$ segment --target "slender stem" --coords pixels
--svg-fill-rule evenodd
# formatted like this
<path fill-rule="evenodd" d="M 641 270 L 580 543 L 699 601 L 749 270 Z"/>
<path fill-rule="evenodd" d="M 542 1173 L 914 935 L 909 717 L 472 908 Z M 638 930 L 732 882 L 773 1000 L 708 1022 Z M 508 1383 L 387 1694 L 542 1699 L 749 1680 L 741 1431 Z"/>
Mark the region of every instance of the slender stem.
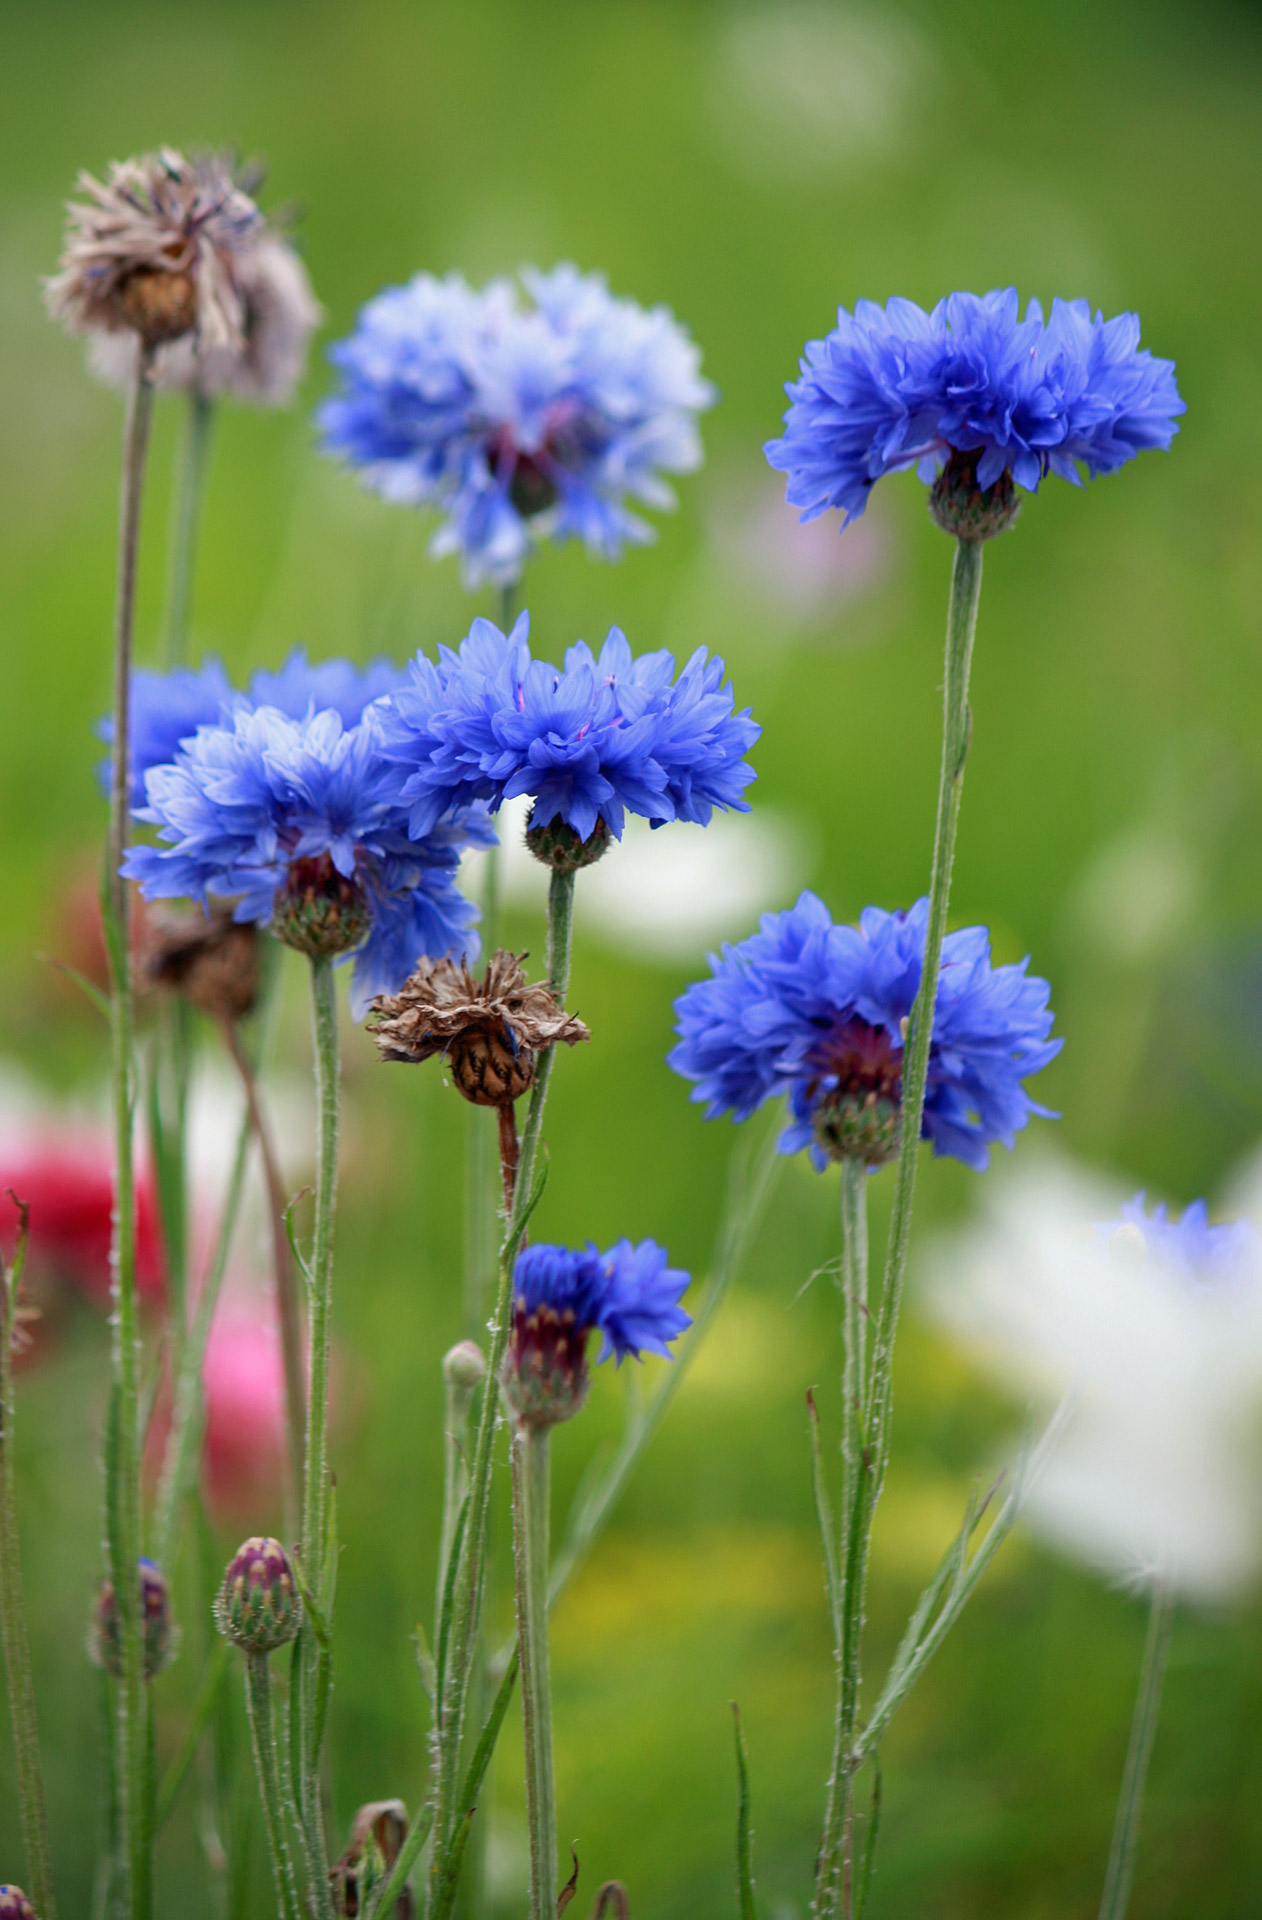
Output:
<path fill-rule="evenodd" d="M 1098 1920 L 1124 1920 L 1132 1886 L 1138 1833 L 1169 1648 L 1174 1610 L 1174 1593 L 1168 1584 L 1158 1577 L 1153 1584 L 1144 1657 Z"/>
<path fill-rule="evenodd" d="M 444 1483 L 434 1617 L 436 1636 L 442 1616 L 452 1550 L 460 1511 L 468 1489 L 469 1413 L 475 1389 L 463 1379 L 453 1379 L 448 1374 L 445 1379 L 444 1460 Z"/>
<path fill-rule="evenodd" d="M 55 1903 L 33 1681 L 28 1640 L 17 1521 L 14 1448 L 15 1416 L 12 1363 L 21 1254 L 11 1275 L 0 1258 L 0 1626 L 10 1718 L 16 1757 L 21 1826 L 32 1902 L 42 1920 L 55 1920 Z"/>
<path fill-rule="evenodd" d="M 189 390 L 187 426 L 177 484 L 178 489 L 170 558 L 170 577 L 166 631 L 166 663 L 169 670 L 183 665 L 185 658 L 207 458 L 214 410 L 213 402 L 195 387 Z"/>
<path fill-rule="evenodd" d="M 260 1800 L 268 1842 L 281 1920 L 303 1920 L 288 1842 L 280 1792 L 271 1698 L 269 1656 L 261 1653 L 247 1653 L 245 1657 L 247 1706 Z"/>
<path fill-rule="evenodd" d="M 335 984 L 331 960 L 313 956 L 310 960 L 318 1114 L 314 1241 L 312 1250 L 306 1435 L 302 1513 L 302 1560 L 307 1579 L 331 1622 L 332 1566 L 329 1562 L 329 1493 L 328 1448 L 329 1382 L 332 1330 L 332 1265 L 338 1153 L 339 1059 Z M 308 1612 L 299 1638 L 301 1671 L 300 1794 L 302 1823 L 318 1864 L 312 1894 L 322 1920 L 331 1920 L 332 1908 L 325 1858 L 319 1752 L 323 1723 L 322 1695 L 327 1671 L 327 1653 L 320 1648 Z"/>
<path fill-rule="evenodd" d="M 873 1464 L 867 1439 L 865 1365 L 868 1275 L 867 1172 L 862 1162 L 847 1157 L 841 1164 L 842 1287 L 843 1291 L 843 1496 L 840 1544 L 840 1639 L 836 1649 L 836 1686 L 833 1755 L 817 1869 L 814 1910 L 820 1920 L 849 1910 L 853 1824 L 853 1747 L 860 1684 L 865 1568 L 860 1550 L 863 1512 L 869 1496 L 868 1481 Z"/>
<path fill-rule="evenodd" d="M 267 1190 L 273 1276 L 284 1375 L 290 1487 L 295 1502 L 302 1486 L 306 1412 L 300 1311 L 286 1221 L 287 1203 L 285 1188 L 272 1139 L 262 1111 L 253 1064 L 242 1042 L 237 1022 L 227 1018 L 221 1023 L 226 1045 L 241 1078 L 252 1128 L 258 1144 Z"/>
<path fill-rule="evenodd" d="M 927 925 L 921 977 L 905 1049 L 902 1096 L 902 1132 L 879 1318 L 873 1348 L 869 1411 L 871 1440 L 877 1457 L 871 1504 L 879 1497 L 887 1459 L 892 1354 L 904 1281 L 935 1004 L 965 766 L 971 737 L 968 684 L 982 574 L 982 542 L 960 539 L 956 545 L 949 600 L 944 664 L 942 753 Z"/>
<path fill-rule="evenodd" d="M 118 1610 L 122 1674 L 118 1695 L 119 1786 L 128 1910 L 131 1920 L 146 1920 L 151 1908 L 150 1860 L 145 1821 L 146 1746 L 140 1583 L 141 1506 L 138 1413 L 139 1332 L 136 1288 L 133 1147 L 134 1072 L 133 1043 L 134 1016 L 127 889 L 121 870 L 127 845 L 130 808 L 130 692 L 139 525 L 152 405 L 152 350 L 138 340 L 124 432 L 113 666 L 113 728 L 105 900 L 111 973 L 112 1096 L 115 1155 L 115 1197 L 111 1255 L 112 1367 L 117 1429 L 109 1469 L 115 1484 L 108 1490 L 110 1570 Z"/>
<path fill-rule="evenodd" d="M 210 1270 L 201 1288 L 175 1384 L 171 1426 L 165 1450 L 151 1532 L 153 1558 L 162 1566 L 172 1559 L 184 1505 L 195 1478 L 202 1421 L 203 1373 L 207 1344 L 224 1277 L 243 1193 L 252 1130 L 247 1110 L 241 1123 Z"/>
<path fill-rule="evenodd" d="M 500 1175 L 505 1220 L 512 1214 L 520 1150 L 516 1121 L 515 1105 L 509 1103 L 500 1106 L 497 1110 Z"/>
<path fill-rule="evenodd" d="M 527 1813 L 531 1870 L 530 1920 L 555 1920 L 557 1892 L 557 1847 L 551 1716 L 548 1627 L 550 1504 L 550 1429 L 524 1425 L 515 1431 L 512 1446 L 513 1503 L 517 1625 L 521 1668 Z"/>
<path fill-rule="evenodd" d="M 514 1256 L 534 1184 L 534 1170 L 555 1047 L 541 1050 L 521 1148 L 513 1204 L 501 1250 L 497 1296 L 490 1327 L 490 1344 L 470 1482 L 470 1503 L 454 1588 L 451 1645 L 438 1738 L 438 1756 L 434 1789 L 435 1837 L 431 1869 L 430 1903 L 438 1900 L 438 1876 L 457 1815 L 455 1797 L 461 1740 L 479 1625 L 494 1438 L 499 1412 L 499 1379 L 509 1330 Z M 571 964 L 574 875 L 552 872 L 549 894 L 548 985 L 559 1005 L 564 1006 Z"/>

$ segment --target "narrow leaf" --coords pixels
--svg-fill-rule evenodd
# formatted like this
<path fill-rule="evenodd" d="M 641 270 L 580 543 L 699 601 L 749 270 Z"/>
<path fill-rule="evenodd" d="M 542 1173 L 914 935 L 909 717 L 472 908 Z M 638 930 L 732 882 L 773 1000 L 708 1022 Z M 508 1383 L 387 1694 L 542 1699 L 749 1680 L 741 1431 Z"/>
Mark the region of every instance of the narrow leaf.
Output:
<path fill-rule="evenodd" d="M 750 1801 L 747 1758 L 739 1710 L 736 1702 L 732 1702 L 739 1794 L 737 1832 L 737 1886 L 740 1920 L 757 1920 L 757 1909 L 754 1892 L 752 1868 L 752 1841 L 750 1823 Z"/>
<path fill-rule="evenodd" d="M 560 1889 L 556 1903 L 556 1913 L 559 1919 L 576 1895 L 579 1877 L 579 1861 L 576 1849 L 576 1843 L 571 1843 L 572 1873 L 564 1886 Z"/>
<path fill-rule="evenodd" d="M 812 1472 L 815 1503 L 823 1550 L 827 1592 L 836 1654 L 840 1657 L 843 1629 L 842 1591 L 837 1560 L 835 1522 L 823 1463 L 819 1417 L 813 1392 L 809 1389 L 806 1396 L 809 1417 L 812 1452 Z"/>
<path fill-rule="evenodd" d="M 873 1753 L 874 1772 L 871 1800 L 865 1835 L 861 1865 L 859 1870 L 854 1912 L 854 1920 L 862 1920 L 871 1885 L 882 1804 L 883 1784 L 879 1756 Z"/>

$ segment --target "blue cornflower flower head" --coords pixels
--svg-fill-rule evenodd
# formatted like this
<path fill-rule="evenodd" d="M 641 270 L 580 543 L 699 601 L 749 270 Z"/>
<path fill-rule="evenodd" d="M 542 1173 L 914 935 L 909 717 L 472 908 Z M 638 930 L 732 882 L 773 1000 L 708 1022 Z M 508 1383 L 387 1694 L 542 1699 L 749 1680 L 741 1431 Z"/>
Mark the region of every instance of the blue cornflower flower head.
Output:
<path fill-rule="evenodd" d="M 628 811 L 659 825 L 676 819 L 707 825 L 715 807 L 748 810 L 743 790 L 756 775 L 743 756 L 762 731 L 745 709 L 737 712 L 722 660 L 699 649 L 676 679 L 674 657 L 664 650 L 635 658 L 623 633 L 612 628 L 598 656 L 582 641 L 568 650 L 562 670 L 530 656 L 528 615 L 523 613 L 507 636 L 486 619 L 476 620 L 457 653 L 444 648 L 436 665 L 421 654 L 410 666 L 408 682 L 382 706 L 382 749 L 398 770 L 398 794 L 414 832 L 424 832 L 452 802 L 483 801 L 494 811 L 507 799 L 528 794 L 533 804 L 527 843 L 547 864 L 571 870 L 600 856 L 612 836 L 620 839 Z"/>
<path fill-rule="evenodd" d="M 726 1112 L 741 1121 L 770 1098 L 789 1095 L 790 1123 L 779 1144 L 785 1153 L 809 1147 L 815 1166 L 852 1156 L 875 1168 L 895 1155 L 900 1140 L 904 1036 L 920 982 L 928 909 L 926 898 L 904 913 L 867 908 L 857 927 L 835 925 L 817 896 L 805 891 L 792 909 L 762 916 L 761 931 L 711 957 L 711 978 L 692 984 L 675 1003 L 680 1040 L 669 1056 L 670 1066 L 695 1084 L 692 1099 L 706 1104 L 708 1118 Z M 1033 1113 L 1055 1118 L 1029 1098 L 1022 1083 L 1059 1053 L 1061 1040 L 1048 1038 L 1053 1021 L 1047 983 L 1026 973 L 1028 962 L 994 967 L 985 928 L 950 933 L 943 942 L 921 1133 L 936 1150 L 984 1170 L 992 1142 L 1010 1147 Z"/>
<path fill-rule="evenodd" d="M 145 805 L 137 817 L 157 827 L 159 844 L 132 846 L 122 869 L 151 898 L 233 899 L 235 920 L 270 924 L 284 941 L 315 957 L 356 951 L 351 1007 L 358 1018 L 375 994 L 398 989 L 421 955 L 476 954 L 475 909 L 458 891 L 454 877 L 462 848 L 493 838 L 483 809 L 452 809 L 422 838 L 408 836 L 406 814 L 389 798 L 390 771 L 380 752 L 378 707 L 370 706 L 357 726 L 347 728 L 335 710 L 308 711 L 301 718 L 241 702 L 220 726 L 203 726 L 177 750 L 174 760 L 149 770 Z"/>
<path fill-rule="evenodd" d="M 181 742 L 194 734 L 199 726 L 216 724 L 236 697 L 222 664 L 212 656 L 197 670 L 156 671 L 136 668 L 131 676 L 129 757 L 131 764 L 131 804 L 135 810 L 145 805 L 145 779 L 150 769 L 173 759 Z M 108 744 L 113 740 L 113 716 L 107 716 L 97 723 L 97 736 Z M 109 791 L 110 763 L 107 758 L 98 765 L 98 777 L 103 790 Z"/>
<path fill-rule="evenodd" d="M 1157 1204 L 1149 1214 L 1142 1190 L 1123 1206 L 1120 1219 L 1103 1226 L 1100 1231 L 1111 1240 L 1133 1244 L 1184 1275 L 1200 1280 L 1222 1280 L 1251 1267 L 1256 1269 L 1262 1256 L 1262 1242 L 1253 1226 L 1245 1220 L 1211 1223 L 1204 1199 L 1191 1203 L 1177 1221 L 1170 1218 L 1165 1204 Z"/>
<path fill-rule="evenodd" d="M 670 1344 L 692 1321 L 678 1303 L 690 1280 L 685 1271 L 668 1267 L 666 1251 L 650 1239 L 636 1245 L 624 1238 L 602 1256 L 593 1245 L 574 1250 L 547 1244 L 531 1246 L 519 1255 L 514 1274 L 513 1321 L 504 1364 L 503 1387 L 512 1411 L 522 1424 L 546 1426 L 571 1417 L 581 1406 L 588 1391 L 587 1344 L 592 1332 L 603 1336 L 598 1360 L 654 1352 L 670 1358 Z"/>
<path fill-rule="evenodd" d="M 1033 299 L 1022 318 L 1015 288 L 981 295 L 953 293 L 928 313 L 908 299 L 858 303 L 853 315 L 841 308 L 834 331 L 806 345 L 800 380 L 785 387 L 791 401 L 782 437 L 765 445 L 769 464 L 788 475 L 787 498 L 805 521 L 837 506 L 849 521 L 863 513 L 872 485 L 887 473 L 915 466 L 923 480 L 935 483 L 932 505 L 940 525 L 964 538 L 986 538 L 1010 525 L 1017 508 L 1013 485 L 1033 493 L 1049 471 L 1080 485 L 1081 476 L 1112 472 L 1143 449 L 1169 447 L 1184 409 L 1172 363 L 1139 348 L 1139 320 L 1131 313 L 1106 320 L 1083 300 L 1053 302 L 1049 320 Z"/>
<path fill-rule="evenodd" d="M 362 668 L 343 658 L 335 657 L 311 663 L 302 647 L 295 647 L 277 672 L 258 669 L 250 680 L 247 697 L 251 705 L 273 707 L 295 719 L 302 719 L 309 710 L 337 712 L 345 728 L 357 726 L 366 707 L 392 692 L 402 681 L 402 671 L 386 657 L 376 657 Z"/>
<path fill-rule="evenodd" d="M 359 468 L 365 484 L 390 501 L 437 508 L 445 517 L 433 543 L 434 554 L 460 553 L 466 585 L 515 583 L 535 541 L 578 537 L 596 557 L 616 559 L 625 544 L 651 540 L 652 531 L 627 503 L 667 509 L 676 503 L 664 474 L 692 472 L 703 457 L 695 417 L 717 397 L 699 372 L 700 352 L 664 306 L 648 310 L 611 294 L 603 277 L 562 265 L 547 273 L 523 268 L 519 286 L 503 278 L 476 292 L 459 276 L 418 275 L 406 286 L 387 289 L 366 305 L 351 336 L 330 350 L 343 384 L 317 413 L 325 448 Z"/>

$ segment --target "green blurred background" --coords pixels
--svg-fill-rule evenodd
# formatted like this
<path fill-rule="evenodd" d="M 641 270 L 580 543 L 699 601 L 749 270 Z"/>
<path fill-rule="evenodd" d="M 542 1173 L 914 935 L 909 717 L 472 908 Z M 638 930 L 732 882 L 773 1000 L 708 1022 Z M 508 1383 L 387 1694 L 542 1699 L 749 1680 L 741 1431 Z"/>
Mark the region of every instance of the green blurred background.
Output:
<path fill-rule="evenodd" d="M 1141 312 L 1146 345 L 1176 359 L 1189 414 L 1173 449 L 1082 493 L 1051 483 L 988 555 L 973 694 L 976 726 L 951 917 L 990 924 L 1000 960 L 1029 954 L 1052 983 L 1066 1050 L 1045 1077 L 1059 1144 L 1179 1203 L 1217 1189 L 1262 1128 L 1262 17 L 1252 5 L 911 0 L 894 8 L 590 0 L 136 6 L 7 0 L 1 24 L 0 372 L 5 866 L 0 1046 L 53 1090 L 91 1089 L 105 1072 L 102 1033 L 36 956 L 62 937 L 65 886 L 90 868 L 103 826 L 90 728 L 106 702 L 120 408 L 39 308 L 75 172 L 157 143 L 228 143 L 269 160 L 268 204 L 300 203 L 302 244 L 334 338 L 370 293 L 423 267 L 481 278 L 525 260 L 604 268 L 617 291 L 670 304 L 698 339 L 723 400 L 704 425 L 709 459 L 653 548 L 604 567 L 567 548 L 532 565 L 526 593 L 543 653 L 621 623 L 636 646 L 717 647 L 764 728 L 753 799 L 797 832 L 804 874 L 841 918 L 924 890 L 936 772 L 941 627 L 950 557 L 911 478 L 889 482 L 848 545 L 812 545 L 806 586 L 762 456 L 803 340 L 827 329 L 838 302 L 1004 285 Z M 728 1700 L 740 1700 L 750 1746 L 760 1895 L 766 1916 L 805 1916 L 827 1759 L 832 1682 L 802 1396 L 815 1382 L 835 1431 L 838 1315 L 829 1281 L 803 1285 L 836 1251 L 833 1183 L 794 1163 L 707 1352 L 592 1561 L 555 1616 L 560 1827 L 579 1839 L 585 1888 L 622 1876 L 638 1920 L 732 1914 L 734 1780 Z M 467 1115 L 436 1073 L 380 1074 L 360 1032 L 346 1039 L 347 1155 L 337 1261 L 344 1420 L 335 1453 L 345 1536 L 331 1770 L 339 1836 L 359 1801 L 423 1791 L 427 1724 L 408 1635 L 429 1606 L 438 1504 L 441 1351 L 460 1333 L 460 1190 Z M 1144 1629 L 1139 1604 L 1016 1537 L 886 1741 L 886 1811 L 872 1913 L 929 1920 L 1095 1913 Z M 330 384 L 320 353 L 294 412 L 221 414 L 207 505 L 194 641 L 240 673 L 289 651 L 403 654 L 460 637 L 472 611 L 453 564 L 427 560 L 428 522 L 370 498 L 314 451 L 309 406 Z M 581 925 L 573 997 L 595 1035 L 555 1076 L 544 1231 L 557 1239 L 652 1233 L 704 1272 L 734 1132 L 702 1120 L 664 1064 L 672 1000 L 700 959 L 650 964 Z M 20 1385 L 24 1534 L 62 1911 L 86 1914 L 98 1815 L 96 1687 L 80 1649 L 98 1565 L 95 1454 L 106 1332 L 86 1311 Z M 1262 1908 L 1262 1618 L 1248 1604 L 1178 1624 L 1132 1913 L 1235 1920 Z M 953 1527 L 971 1479 L 1004 1454 L 1018 1421 L 917 1316 L 914 1300 L 898 1365 L 896 1463 L 878 1529 L 870 1636 L 876 1665 Z M 524 1834 L 517 1720 L 511 1720 L 489 1798 L 490 1913 L 521 1911 Z M 156 645 L 177 405 L 160 407 L 141 583 L 141 655 Z M 160 1846 L 160 1912 L 213 1912 L 190 1792 Z M 589 1413 L 558 1440 L 558 1500 L 617 1426 L 621 1381 L 601 1380 Z M 917 1243 L 970 1206 L 977 1176 L 948 1162 L 924 1165 Z M 179 1663 L 158 1684 L 164 1754 L 177 1743 L 204 1652 L 194 1619 Z M 8 1739 L 0 1747 L 0 1876 L 23 1877 Z M 281 1052 L 306 1057 L 298 977 L 289 981 Z M 509 935 L 541 951 L 538 918 L 519 912 Z M 270 1909 L 261 1840 L 250 1913 Z"/>

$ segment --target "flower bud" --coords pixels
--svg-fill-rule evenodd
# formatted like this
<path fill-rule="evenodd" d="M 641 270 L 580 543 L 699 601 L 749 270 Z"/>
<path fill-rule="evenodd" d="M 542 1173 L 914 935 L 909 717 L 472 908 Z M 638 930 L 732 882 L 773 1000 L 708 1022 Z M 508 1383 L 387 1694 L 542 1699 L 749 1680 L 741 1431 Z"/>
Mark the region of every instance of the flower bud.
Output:
<path fill-rule="evenodd" d="M 558 1310 L 540 1303 L 530 1313 L 519 1296 L 514 1302 L 513 1319 L 501 1378 L 505 1400 L 514 1417 L 524 1426 L 547 1427 L 568 1420 L 582 1409 L 591 1380 L 586 1357 L 590 1327 L 578 1327 L 573 1309 Z"/>
<path fill-rule="evenodd" d="M 449 1386 L 471 1392 L 477 1389 L 485 1379 L 486 1365 L 482 1350 L 472 1340 L 465 1340 L 452 1347 L 445 1356 L 443 1362 L 444 1379 Z"/>
<path fill-rule="evenodd" d="M 559 873 L 572 873 L 592 864 L 600 858 L 608 847 L 610 836 L 609 828 L 603 818 L 598 818 L 595 827 L 585 839 L 581 839 L 575 830 L 558 817 L 543 825 L 535 825 L 533 809 L 525 833 L 525 843 L 529 851 L 541 862 Z"/>
<path fill-rule="evenodd" d="M 6 1883 L 0 1883 L 0 1920 L 37 1920 L 34 1910 L 26 1896 L 19 1887 Z"/>
<path fill-rule="evenodd" d="M 175 993 L 212 1017 L 236 1021 L 248 1015 L 256 1004 L 260 982 L 259 930 L 254 924 L 234 922 L 229 914 L 149 907 L 139 921 L 137 952 L 141 979 L 155 987 Z"/>
<path fill-rule="evenodd" d="M 977 485 L 978 449 L 966 452 L 954 451 L 932 486 L 928 502 L 930 515 L 942 530 L 959 539 L 984 541 L 1009 529 L 1015 522 L 1020 504 L 1011 472 L 1006 469 L 991 487 L 984 490 Z"/>
<path fill-rule="evenodd" d="M 290 1558 L 282 1544 L 273 1538 L 253 1537 L 244 1542 L 227 1567 L 214 1610 L 216 1624 L 220 1632 L 245 1653 L 269 1654 L 295 1638 L 301 1626 L 302 1607 Z"/>
<path fill-rule="evenodd" d="M 151 1680 L 169 1664 L 175 1654 L 177 1641 L 171 1618 L 169 1592 L 166 1580 L 153 1561 L 142 1558 L 139 1563 L 143 1646 L 143 1672 L 145 1680 Z M 94 1609 L 88 1637 L 88 1653 L 93 1665 L 117 1679 L 122 1679 L 123 1666 L 118 1607 L 114 1587 L 107 1581 L 102 1587 Z"/>
<path fill-rule="evenodd" d="M 356 876 L 345 877 L 336 870 L 328 853 L 316 857 L 295 859 L 276 895 L 271 929 L 283 943 L 313 958 L 331 958 L 359 947 L 367 936 L 371 923 L 371 910 L 366 891 Z"/>

